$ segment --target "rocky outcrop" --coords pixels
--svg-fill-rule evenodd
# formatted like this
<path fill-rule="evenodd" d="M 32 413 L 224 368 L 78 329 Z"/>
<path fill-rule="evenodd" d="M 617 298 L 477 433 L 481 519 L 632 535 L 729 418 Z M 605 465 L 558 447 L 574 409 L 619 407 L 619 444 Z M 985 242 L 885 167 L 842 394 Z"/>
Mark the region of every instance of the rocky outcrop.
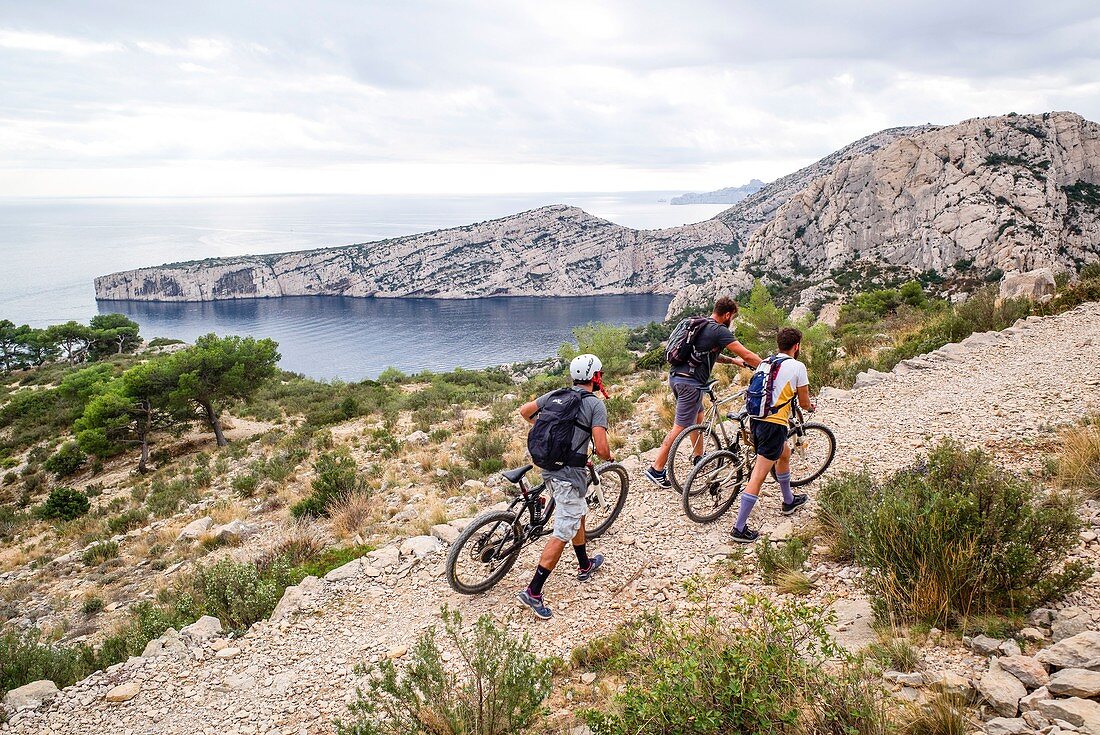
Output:
<path fill-rule="evenodd" d="M 101 300 L 204 301 L 310 295 L 459 298 L 513 295 L 559 296 L 625 293 L 669 293 L 735 266 L 743 245 L 791 196 L 844 161 L 874 151 L 900 137 L 926 128 L 896 128 L 871 135 L 769 185 L 714 218 L 700 223 L 659 230 L 635 230 L 597 218 L 576 207 L 555 205 L 481 223 L 371 243 L 281 254 L 212 259 L 125 271 L 95 278 L 96 297 Z"/>
<path fill-rule="evenodd" d="M 697 193 L 688 193 L 670 198 L 669 203 L 673 205 L 702 204 L 736 204 L 764 187 L 764 182 L 758 179 L 751 179 L 748 184 L 736 187 L 728 187 L 709 192 Z"/>
<path fill-rule="evenodd" d="M 1069 271 L 1100 256 L 1100 126 L 1073 113 L 1057 112 L 1027 116 L 1017 115 L 972 119 L 956 125 L 908 133 L 869 153 L 847 158 L 794 193 L 747 241 L 739 265 L 703 285 L 682 290 L 670 308 L 670 314 L 711 298 L 718 292 L 741 292 L 758 276 L 836 287 L 831 278 L 866 267 L 887 268 L 914 275 L 930 270 L 949 274 L 961 267 L 979 273 L 1022 272 L 1044 267 Z"/>

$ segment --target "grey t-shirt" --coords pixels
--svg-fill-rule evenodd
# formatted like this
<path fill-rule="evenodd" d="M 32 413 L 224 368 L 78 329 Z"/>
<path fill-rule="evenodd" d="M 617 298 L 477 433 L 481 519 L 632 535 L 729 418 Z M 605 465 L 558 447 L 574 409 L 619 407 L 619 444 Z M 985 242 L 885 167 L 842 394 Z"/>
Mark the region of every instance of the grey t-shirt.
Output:
<path fill-rule="evenodd" d="M 592 395 L 583 399 L 576 418 L 578 425 L 588 428 L 575 427 L 572 446 L 575 452 L 586 452 L 588 443 L 591 439 L 591 428 L 596 427 L 607 429 L 608 425 L 607 409 L 602 399 L 581 386 L 574 386 L 572 390 Z M 573 485 L 574 489 L 582 493 L 586 490 L 588 480 L 586 468 L 564 467 L 558 470 L 540 470 L 544 479 L 560 479 Z M 538 397 L 535 403 L 541 411 L 552 391 Z"/>
<path fill-rule="evenodd" d="M 738 340 L 731 330 L 720 324 L 711 320 L 703 327 L 695 341 L 695 349 L 702 354 L 703 358 L 699 365 L 694 368 L 687 365 L 674 367 L 671 371 L 672 376 L 682 376 L 692 378 L 703 384 L 709 381 L 714 366 L 721 352 L 730 344 Z"/>

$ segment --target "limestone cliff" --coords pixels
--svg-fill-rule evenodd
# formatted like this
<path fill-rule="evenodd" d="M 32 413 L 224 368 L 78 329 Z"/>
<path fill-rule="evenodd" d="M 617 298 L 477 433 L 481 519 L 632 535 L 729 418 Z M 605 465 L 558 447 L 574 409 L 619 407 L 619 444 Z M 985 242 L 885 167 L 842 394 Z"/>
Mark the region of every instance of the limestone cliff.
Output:
<path fill-rule="evenodd" d="M 137 269 L 95 278 L 96 298 L 105 300 L 200 301 L 304 295 L 378 296 L 383 297 L 424 296 L 454 298 L 508 295 L 539 295 L 554 296 L 623 293 L 670 293 L 736 265 L 741 246 L 779 207 L 811 181 L 854 156 L 862 155 L 921 128 L 896 128 L 864 138 L 799 171 L 777 180 L 709 221 L 663 230 L 633 230 L 593 216 L 576 207 L 550 206 L 491 221 L 365 244 L 288 253 L 213 259 Z"/>
<path fill-rule="evenodd" d="M 802 285 L 815 300 L 836 286 L 831 278 L 864 265 L 892 267 L 915 275 L 929 270 L 944 274 L 963 268 L 981 273 L 1024 271 L 1046 266 L 1059 270 L 1071 270 L 1100 256 L 1100 126 L 1068 111 L 1035 115 L 1011 115 L 977 119 L 902 136 L 880 149 L 842 161 L 789 197 L 747 241 L 739 265 L 704 284 L 682 289 L 670 308 L 670 314 L 712 298 L 718 292 L 742 292 L 756 276 Z"/>

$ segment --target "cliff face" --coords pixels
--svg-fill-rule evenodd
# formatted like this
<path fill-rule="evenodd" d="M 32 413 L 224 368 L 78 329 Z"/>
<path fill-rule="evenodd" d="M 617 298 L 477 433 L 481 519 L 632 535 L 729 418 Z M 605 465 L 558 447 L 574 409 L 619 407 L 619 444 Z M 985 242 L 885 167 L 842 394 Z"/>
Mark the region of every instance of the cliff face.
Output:
<path fill-rule="evenodd" d="M 671 292 L 717 267 L 734 264 L 731 230 L 718 220 L 665 230 L 637 231 L 596 218 L 575 207 L 551 206 L 472 225 L 359 245 L 280 254 L 207 260 L 140 269 L 100 277 L 95 280 L 97 298 L 173 301 L 196 301 L 301 295 L 478 297 L 500 295 L 563 295 L 635 292 Z"/>
<path fill-rule="evenodd" d="M 862 264 L 893 266 L 915 274 L 930 270 L 948 274 L 960 263 L 979 272 L 1024 271 L 1043 266 L 1065 271 L 1097 258 L 1100 247 L 1100 126 L 1070 112 L 1026 116 L 1015 115 L 969 120 L 956 125 L 908 134 L 878 149 L 842 161 L 789 197 L 747 241 L 739 265 L 706 283 L 681 290 L 670 309 L 671 313 L 710 299 L 720 292 L 740 292 L 757 276 L 801 282 L 815 298 L 834 287 L 831 277 Z"/>
<path fill-rule="evenodd" d="M 838 164 L 922 128 L 898 128 L 871 135 L 799 171 L 777 180 L 709 221 L 664 230 L 634 230 L 594 217 L 575 207 L 550 206 L 491 221 L 366 244 L 289 253 L 203 260 L 121 272 L 95 278 L 96 298 L 106 300 L 199 301 L 305 295 L 465 298 L 504 295 L 588 295 L 596 293 L 670 293 L 736 266 L 743 244 L 777 209 L 812 180 L 831 171 Z"/>

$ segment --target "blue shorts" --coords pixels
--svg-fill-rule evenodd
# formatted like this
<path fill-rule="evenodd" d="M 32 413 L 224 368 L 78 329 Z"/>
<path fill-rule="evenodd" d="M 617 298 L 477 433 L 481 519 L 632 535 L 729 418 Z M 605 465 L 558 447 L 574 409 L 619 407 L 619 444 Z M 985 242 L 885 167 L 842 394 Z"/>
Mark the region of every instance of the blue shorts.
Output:
<path fill-rule="evenodd" d="M 788 437 L 788 425 L 760 421 L 752 421 L 752 428 L 756 454 L 769 460 L 776 461 L 781 457 Z"/>

